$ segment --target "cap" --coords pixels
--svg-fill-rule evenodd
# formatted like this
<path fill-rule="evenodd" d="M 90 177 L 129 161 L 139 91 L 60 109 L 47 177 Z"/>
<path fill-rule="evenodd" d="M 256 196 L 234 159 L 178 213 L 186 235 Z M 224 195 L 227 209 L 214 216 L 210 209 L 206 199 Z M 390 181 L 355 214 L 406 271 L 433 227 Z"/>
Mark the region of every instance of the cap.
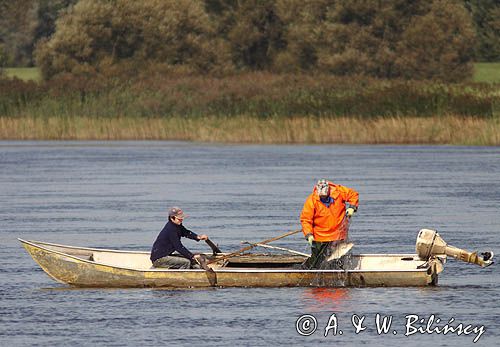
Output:
<path fill-rule="evenodd" d="M 183 210 L 178 207 L 173 207 L 171 208 L 170 208 L 168 213 L 169 215 L 169 217 L 175 217 L 173 216 L 180 218 L 178 219 L 183 219 L 187 217 L 188 216 L 184 214 Z"/>
<path fill-rule="evenodd" d="M 325 179 L 321 179 L 317 182 L 316 186 L 316 190 L 318 195 L 321 196 L 325 196 L 329 194 L 329 185 L 327 180 Z"/>

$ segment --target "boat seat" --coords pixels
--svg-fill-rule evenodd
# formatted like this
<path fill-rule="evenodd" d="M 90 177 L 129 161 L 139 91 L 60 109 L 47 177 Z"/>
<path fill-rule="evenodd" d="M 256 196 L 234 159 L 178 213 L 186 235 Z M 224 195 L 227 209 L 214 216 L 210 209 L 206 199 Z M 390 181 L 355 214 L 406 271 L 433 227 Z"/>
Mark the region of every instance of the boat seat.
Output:
<path fill-rule="evenodd" d="M 104 252 L 93 252 L 92 257 L 94 262 L 113 266 L 137 269 L 151 269 L 152 263 L 149 258 L 149 254 L 134 253 Z"/>

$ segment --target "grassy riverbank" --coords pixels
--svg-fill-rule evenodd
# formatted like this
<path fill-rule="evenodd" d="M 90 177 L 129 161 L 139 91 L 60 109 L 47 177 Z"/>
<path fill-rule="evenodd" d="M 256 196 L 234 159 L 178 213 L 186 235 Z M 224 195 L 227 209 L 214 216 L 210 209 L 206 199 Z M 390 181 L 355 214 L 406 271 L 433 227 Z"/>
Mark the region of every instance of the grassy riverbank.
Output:
<path fill-rule="evenodd" d="M 4 70 L 5 76 L 9 77 L 10 78 L 17 78 L 24 81 L 33 81 L 40 82 L 42 79 L 41 73 L 40 69 L 39 69 L 35 67 L 22 67 L 20 68 L 5 68 Z"/>
<path fill-rule="evenodd" d="M 488 62 L 484 63 L 474 63 L 474 72 L 473 81 L 481 83 L 483 82 L 488 83 L 500 83 L 500 62 Z M 42 81 L 40 69 L 35 67 L 26 67 L 24 68 L 5 68 L 4 71 L 6 76 L 12 78 L 16 78 L 20 79 L 24 81 L 34 81 L 38 82 Z"/>
<path fill-rule="evenodd" d="M 500 83 L 500 62 L 492 62 L 494 63 L 488 62 L 490 63 L 474 63 L 474 72 L 473 81 L 477 82 L 496 83 Z"/>
<path fill-rule="evenodd" d="M 221 77 L 192 75 L 154 74 L 149 72 L 132 79 L 125 79 L 121 73 L 116 76 L 67 76 L 41 83 L 25 82 L 18 80 L 0 79 L 0 116 L 15 117 L 41 117 L 56 116 L 69 118 L 77 116 L 86 117 L 176 117 L 197 118 L 209 115 L 221 117 L 252 116 L 265 118 L 306 116 L 329 117 L 350 117 L 354 115 L 367 118 L 378 117 L 427 117 L 453 115 L 491 118 L 499 116 L 500 107 L 500 84 L 473 83 L 447 84 L 430 81 L 382 80 L 364 77 L 339 77 L 327 75 L 281 74 L 254 72 Z"/>
<path fill-rule="evenodd" d="M 211 116 L 188 119 L 180 117 L 157 118 L 119 117 L 98 118 L 94 117 L 0 117 L 0 139 L 5 140 L 176 140 L 235 143 L 262 143 L 271 144 L 304 143 L 318 144 L 327 143 L 360 144 L 445 144 L 468 145 L 500 145 L 500 120 L 457 116 L 433 117 L 380 117 L 368 119 L 352 117 L 338 117 L 334 118 L 320 117 L 272 117 L 265 119 L 252 116 L 242 116 L 228 117 Z"/>
<path fill-rule="evenodd" d="M 148 140 L 180 140 L 241 143 L 409 143 L 499 145 L 500 83 L 465 83 L 447 84 L 431 81 L 381 80 L 363 77 L 339 77 L 327 75 L 275 74 L 263 72 L 250 72 L 227 76 L 203 76 L 155 70 L 136 73 L 134 78 L 127 79 L 121 71 L 106 75 L 84 76 L 67 75 L 48 81 L 36 82 L 5 78 L 0 80 L 0 140 L 34 139 L 115 140 L 135 139 Z"/>

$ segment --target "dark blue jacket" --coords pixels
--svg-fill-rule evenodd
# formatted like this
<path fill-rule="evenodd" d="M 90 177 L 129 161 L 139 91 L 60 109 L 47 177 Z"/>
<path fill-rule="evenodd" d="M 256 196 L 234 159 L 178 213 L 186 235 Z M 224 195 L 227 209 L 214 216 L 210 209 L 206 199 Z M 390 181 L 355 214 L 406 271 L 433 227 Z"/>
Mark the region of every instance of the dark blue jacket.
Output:
<path fill-rule="evenodd" d="M 178 225 L 174 223 L 169 219 L 168 223 L 167 223 L 159 234 L 153 245 L 150 258 L 152 262 L 158 259 L 171 254 L 176 251 L 186 258 L 193 260 L 193 254 L 183 246 L 180 240 L 181 237 L 186 237 L 198 241 L 197 234 L 185 228 L 182 224 Z"/>

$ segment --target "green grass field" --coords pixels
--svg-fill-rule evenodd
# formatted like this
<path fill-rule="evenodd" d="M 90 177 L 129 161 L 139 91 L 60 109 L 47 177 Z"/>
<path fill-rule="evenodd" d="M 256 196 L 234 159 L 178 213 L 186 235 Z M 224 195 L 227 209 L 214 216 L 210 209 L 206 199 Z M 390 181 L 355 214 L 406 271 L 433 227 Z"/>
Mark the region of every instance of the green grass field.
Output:
<path fill-rule="evenodd" d="M 16 77 L 20 79 L 25 81 L 29 80 L 40 81 L 41 79 L 41 74 L 39 69 L 35 67 L 31 67 L 33 68 L 5 68 L 4 71 L 7 77 Z"/>
<path fill-rule="evenodd" d="M 474 77 L 473 78 L 474 82 L 479 82 L 500 83 L 500 62 L 493 63 L 476 63 L 474 67 L 475 67 Z"/>
<path fill-rule="evenodd" d="M 474 66 L 475 69 L 473 79 L 474 82 L 500 83 L 500 62 L 493 63 L 475 63 Z M 4 70 L 6 75 L 10 77 L 16 77 L 22 80 L 30 80 L 41 81 L 41 74 L 38 68 L 34 67 L 32 68 L 5 68 Z"/>

